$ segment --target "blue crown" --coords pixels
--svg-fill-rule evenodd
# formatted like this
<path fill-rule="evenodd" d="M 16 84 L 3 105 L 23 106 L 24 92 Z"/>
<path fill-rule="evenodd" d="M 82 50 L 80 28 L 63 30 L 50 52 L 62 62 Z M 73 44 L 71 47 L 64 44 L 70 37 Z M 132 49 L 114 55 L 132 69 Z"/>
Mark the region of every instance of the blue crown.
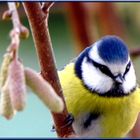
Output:
<path fill-rule="evenodd" d="M 98 51 L 99 55 L 105 62 L 112 63 L 123 63 L 127 62 L 129 54 L 127 46 L 121 39 L 115 36 L 106 36 L 102 38 L 97 45 L 98 45 Z"/>

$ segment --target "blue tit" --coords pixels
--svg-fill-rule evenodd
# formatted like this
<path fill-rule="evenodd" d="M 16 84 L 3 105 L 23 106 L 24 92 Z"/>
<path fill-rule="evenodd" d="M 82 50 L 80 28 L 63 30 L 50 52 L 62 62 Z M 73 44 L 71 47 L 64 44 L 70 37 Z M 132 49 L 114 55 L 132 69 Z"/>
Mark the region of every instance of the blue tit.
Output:
<path fill-rule="evenodd" d="M 95 43 L 88 47 L 77 57 L 75 61 L 68 64 L 63 70 L 58 72 L 68 110 L 68 112 L 72 114 L 74 118 L 72 125 L 75 132 L 79 137 L 125 137 L 128 133 L 133 127 L 137 119 L 138 115 L 140 111 L 140 90 L 137 85 L 135 72 L 132 61 L 131 61 L 127 45 L 117 36 L 105 36 Z"/>

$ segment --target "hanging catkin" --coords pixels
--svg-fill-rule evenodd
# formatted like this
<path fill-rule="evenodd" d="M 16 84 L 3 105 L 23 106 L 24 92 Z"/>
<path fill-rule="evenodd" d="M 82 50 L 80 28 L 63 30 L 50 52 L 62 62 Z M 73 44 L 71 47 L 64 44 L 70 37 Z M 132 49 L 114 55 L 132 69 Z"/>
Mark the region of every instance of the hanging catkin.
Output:
<path fill-rule="evenodd" d="M 29 68 L 25 68 L 25 71 L 26 83 L 33 91 L 44 103 L 51 111 L 55 112 L 59 112 L 63 111 L 64 105 L 62 100 L 56 93 L 49 83 L 42 78 L 42 76 L 41 76 L 36 72 Z"/>
<path fill-rule="evenodd" d="M 8 80 L 7 80 L 4 86 L 3 86 L 1 90 L 0 103 L 0 114 L 6 118 L 7 119 L 12 119 L 12 118 L 16 112 L 16 110 L 15 112 L 12 106 L 10 97 L 9 93 L 8 84 Z"/>
<path fill-rule="evenodd" d="M 8 67 L 12 60 L 12 57 L 10 53 L 6 53 L 4 56 L 4 58 L 1 66 L 0 75 L 0 86 L 2 89 L 2 85 L 3 87 L 7 78 L 8 72 Z"/>
<path fill-rule="evenodd" d="M 9 66 L 9 74 L 8 72 L 9 76 L 8 74 L 9 82 L 9 90 L 12 104 L 14 109 L 18 111 L 19 111 L 23 110 L 25 106 L 26 94 L 26 88 L 25 81 L 24 68 L 22 64 L 23 63 L 21 63 L 16 59 L 14 59 Z"/>

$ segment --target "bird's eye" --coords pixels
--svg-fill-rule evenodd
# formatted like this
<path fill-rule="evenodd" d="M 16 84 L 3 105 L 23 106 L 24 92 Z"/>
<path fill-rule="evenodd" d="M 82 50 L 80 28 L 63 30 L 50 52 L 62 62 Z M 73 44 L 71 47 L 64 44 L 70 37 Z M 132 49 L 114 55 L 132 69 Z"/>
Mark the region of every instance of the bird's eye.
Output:
<path fill-rule="evenodd" d="M 109 70 L 107 69 L 109 68 L 104 67 L 106 66 L 100 65 L 99 67 L 100 71 L 104 72 Z"/>
<path fill-rule="evenodd" d="M 129 62 L 127 66 L 126 67 L 126 71 L 129 71 L 131 63 Z"/>
<path fill-rule="evenodd" d="M 124 77 L 130 69 L 131 65 L 131 62 L 129 62 L 126 67 L 124 74 Z"/>
<path fill-rule="evenodd" d="M 107 66 L 100 64 L 96 62 L 88 57 L 87 56 L 87 60 L 90 64 L 91 63 L 103 73 L 108 76 L 112 78 L 114 78 L 114 76 L 111 72 Z"/>
<path fill-rule="evenodd" d="M 97 68 L 99 68 L 101 72 L 109 76 L 109 77 L 113 77 L 112 73 L 111 72 L 108 67 L 104 66 L 105 65 L 101 65 Z"/>

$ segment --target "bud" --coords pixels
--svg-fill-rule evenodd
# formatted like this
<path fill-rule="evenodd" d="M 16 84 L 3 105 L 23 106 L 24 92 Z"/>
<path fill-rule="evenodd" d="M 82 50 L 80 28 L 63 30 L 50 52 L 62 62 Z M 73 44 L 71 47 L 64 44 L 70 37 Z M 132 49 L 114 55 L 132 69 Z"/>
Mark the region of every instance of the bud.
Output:
<path fill-rule="evenodd" d="M 10 53 L 6 53 L 4 56 L 4 58 L 1 66 L 0 75 L 0 87 L 2 87 L 4 85 L 7 78 L 8 72 L 8 67 L 11 61 L 12 61 L 12 57 Z"/>
<path fill-rule="evenodd" d="M 33 91 L 43 102 L 51 111 L 56 112 L 62 112 L 64 108 L 64 105 L 62 100 L 56 93 L 52 87 L 48 82 L 44 80 L 42 76 L 41 76 L 37 73 L 31 69 L 27 68 L 25 70 L 26 83 Z"/>
<path fill-rule="evenodd" d="M 3 88 L 2 86 L 0 101 L 0 114 L 6 118 L 7 119 L 12 119 L 12 118 L 16 112 L 14 110 L 12 106 L 10 97 L 9 93 L 8 84 L 8 80 L 7 80 L 5 85 L 4 86 Z"/>
<path fill-rule="evenodd" d="M 23 39 L 27 39 L 29 36 L 29 31 L 25 26 L 21 25 L 20 28 L 20 37 Z"/>
<path fill-rule="evenodd" d="M 15 60 L 17 59 L 13 60 L 9 66 L 9 76 L 8 74 L 9 82 L 9 90 L 12 104 L 14 109 L 18 111 L 20 111 L 24 109 L 25 105 L 26 95 L 26 91 L 25 78 L 23 65 L 17 60 Z"/>
<path fill-rule="evenodd" d="M 14 3 L 16 4 L 16 8 L 19 8 L 20 4 L 20 2 L 18 2 Z"/>
<path fill-rule="evenodd" d="M 12 11 L 8 10 L 4 12 L 2 16 L 2 19 L 5 20 L 11 20 L 12 15 Z"/>

